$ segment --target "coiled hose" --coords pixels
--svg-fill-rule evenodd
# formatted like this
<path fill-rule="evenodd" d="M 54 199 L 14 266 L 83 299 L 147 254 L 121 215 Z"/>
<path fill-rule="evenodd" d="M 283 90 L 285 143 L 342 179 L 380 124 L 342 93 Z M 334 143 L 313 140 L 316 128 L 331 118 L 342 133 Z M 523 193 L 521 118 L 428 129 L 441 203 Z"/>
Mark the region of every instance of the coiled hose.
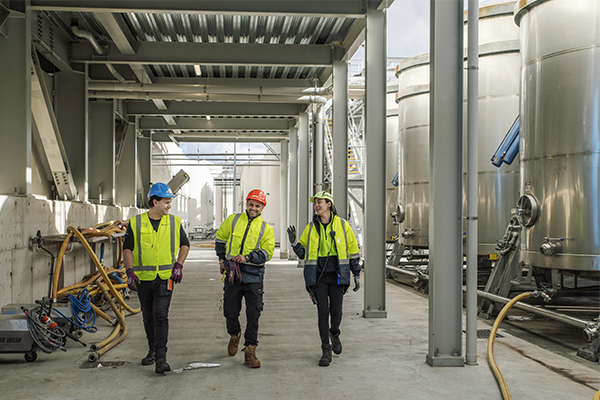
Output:
<path fill-rule="evenodd" d="M 488 362 L 501 390 L 503 400 L 510 400 L 512 399 L 506 383 L 495 361 L 493 350 L 494 341 L 499 326 L 509 309 L 516 303 L 522 299 L 530 297 L 531 293 L 527 292 L 519 295 L 514 298 L 503 307 L 496 319 L 493 325 L 488 342 L 487 352 L 488 354 Z"/>
<path fill-rule="evenodd" d="M 66 295 L 70 302 L 73 320 L 70 319 L 56 309 L 54 311 L 62 316 L 74 325 L 90 333 L 94 333 L 98 330 L 95 326 L 96 317 L 96 313 L 92 306 L 88 288 L 84 288 L 79 291 L 77 296 L 70 294 Z"/>
<path fill-rule="evenodd" d="M 44 310 L 44 303 L 42 306 L 38 306 L 28 309 L 21 307 L 22 310 L 27 317 L 27 323 L 30 334 L 37 345 L 44 353 L 52 353 L 59 349 L 66 351 L 64 347 L 66 340 L 66 333 L 48 316 L 48 312 Z"/>

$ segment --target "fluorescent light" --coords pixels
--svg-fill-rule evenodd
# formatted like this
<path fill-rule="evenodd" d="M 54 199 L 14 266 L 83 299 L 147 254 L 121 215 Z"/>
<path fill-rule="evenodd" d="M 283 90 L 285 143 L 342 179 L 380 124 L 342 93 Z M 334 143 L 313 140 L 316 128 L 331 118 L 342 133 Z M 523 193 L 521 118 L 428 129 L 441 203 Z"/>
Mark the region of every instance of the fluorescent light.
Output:
<path fill-rule="evenodd" d="M 200 65 L 196 64 L 195 63 L 194 68 L 195 72 L 197 76 L 201 76 L 202 75 Z"/>
<path fill-rule="evenodd" d="M 211 118 L 208 114 L 206 117 L 207 121 L 210 121 Z"/>

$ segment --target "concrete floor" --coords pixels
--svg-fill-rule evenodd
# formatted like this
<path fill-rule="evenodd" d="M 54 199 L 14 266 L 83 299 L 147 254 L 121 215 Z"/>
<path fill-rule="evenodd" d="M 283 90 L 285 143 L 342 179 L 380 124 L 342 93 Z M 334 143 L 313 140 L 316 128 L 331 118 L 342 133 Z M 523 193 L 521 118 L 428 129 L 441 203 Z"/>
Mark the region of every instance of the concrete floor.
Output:
<path fill-rule="evenodd" d="M 140 366 L 140 361 L 147 351 L 140 313 L 126 318 L 130 332 L 126 340 L 101 358 L 99 362 L 126 362 L 118 367 L 89 367 L 88 350 L 69 340 L 66 353 L 40 354 L 37 361 L 26 364 L 22 354 L 0 354 L 0 373 L 2 385 L 1 399 L 94 399 L 117 398 L 148 399 L 273 399 L 337 398 L 358 399 L 501 399 L 500 391 L 487 363 L 486 348 L 488 340 L 480 339 L 478 349 L 479 365 L 460 368 L 431 368 L 424 362 L 427 351 L 427 299 L 412 290 L 391 282 L 386 283 L 388 319 L 365 319 L 361 317 L 363 292 L 349 292 L 345 299 L 342 332 L 343 354 L 334 356 L 330 368 L 319 367 L 320 343 L 317 330 L 316 311 L 304 289 L 302 271 L 292 262 L 278 260 L 278 250 L 273 261 L 268 263 L 265 282 L 264 311 L 260 321 L 258 356 L 263 366 L 257 370 L 243 365 L 243 352 L 230 358 L 225 350 L 229 339 L 225 329 L 225 321 L 219 308 L 222 289 L 214 250 L 193 247 L 184 269 L 184 281 L 176 287 L 171 308 L 168 361 L 173 369 L 185 367 L 194 362 L 219 363 L 221 367 L 156 375 L 153 366 Z M 600 387 L 600 368 L 598 364 L 566 358 L 509 334 L 501 328 L 499 332 L 505 336 L 496 340 L 495 357 L 514 399 L 591 399 Z M 102 341 L 110 332 L 110 327 L 103 320 L 96 323 L 100 330 L 94 334 L 86 333 L 81 340 L 89 343 Z M 480 329 L 490 329 L 489 325 L 480 320 Z"/>

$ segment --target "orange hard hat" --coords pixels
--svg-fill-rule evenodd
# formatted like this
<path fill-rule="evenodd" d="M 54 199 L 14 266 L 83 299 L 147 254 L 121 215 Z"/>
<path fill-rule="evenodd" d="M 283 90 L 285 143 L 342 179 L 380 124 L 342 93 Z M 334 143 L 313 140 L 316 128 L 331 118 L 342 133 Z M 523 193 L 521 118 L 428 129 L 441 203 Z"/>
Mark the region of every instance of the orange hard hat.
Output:
<path fill-rule="evenodd" d="M 261 190 L 257 189 L 254 189 L 249 192 L 247 196 L 246 201 L 251 200 L 249 199 L 255 200 L 261 202 L 265 207 L 266 205 L 266 197 L 265 193 Z"/>

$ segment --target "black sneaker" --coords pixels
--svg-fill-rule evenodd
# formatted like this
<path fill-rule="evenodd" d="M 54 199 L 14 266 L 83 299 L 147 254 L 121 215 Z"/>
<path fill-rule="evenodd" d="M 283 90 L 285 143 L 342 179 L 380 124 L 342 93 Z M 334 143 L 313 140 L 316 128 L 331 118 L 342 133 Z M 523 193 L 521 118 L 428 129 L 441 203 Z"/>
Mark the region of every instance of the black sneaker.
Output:
<path fill-rule="evenodd" d="M 170 365 L 166 362 L 166 359 L 157 359 L 155 365 L 155 372 L 160 374 L 171 371 Z"/>
<path fill-rule="evenodd" d="M 341 331 L 337 331 L 339 332 L 335 335 L 334 335 L 330 333 L 331 343 L 332 341 L 332 349 L 334 354 L 338 355 L 342 353 L 342 345 L 340 339 L 340 335 Z"/>
<path fill-rule="evenodd" d="M 150 365 L 154 363 L 155 361 L 155 354 L 154 350 L 149 350 L 149 351 L 145 358 L 142 359 L 141 362 L 142 365 Z"/>

